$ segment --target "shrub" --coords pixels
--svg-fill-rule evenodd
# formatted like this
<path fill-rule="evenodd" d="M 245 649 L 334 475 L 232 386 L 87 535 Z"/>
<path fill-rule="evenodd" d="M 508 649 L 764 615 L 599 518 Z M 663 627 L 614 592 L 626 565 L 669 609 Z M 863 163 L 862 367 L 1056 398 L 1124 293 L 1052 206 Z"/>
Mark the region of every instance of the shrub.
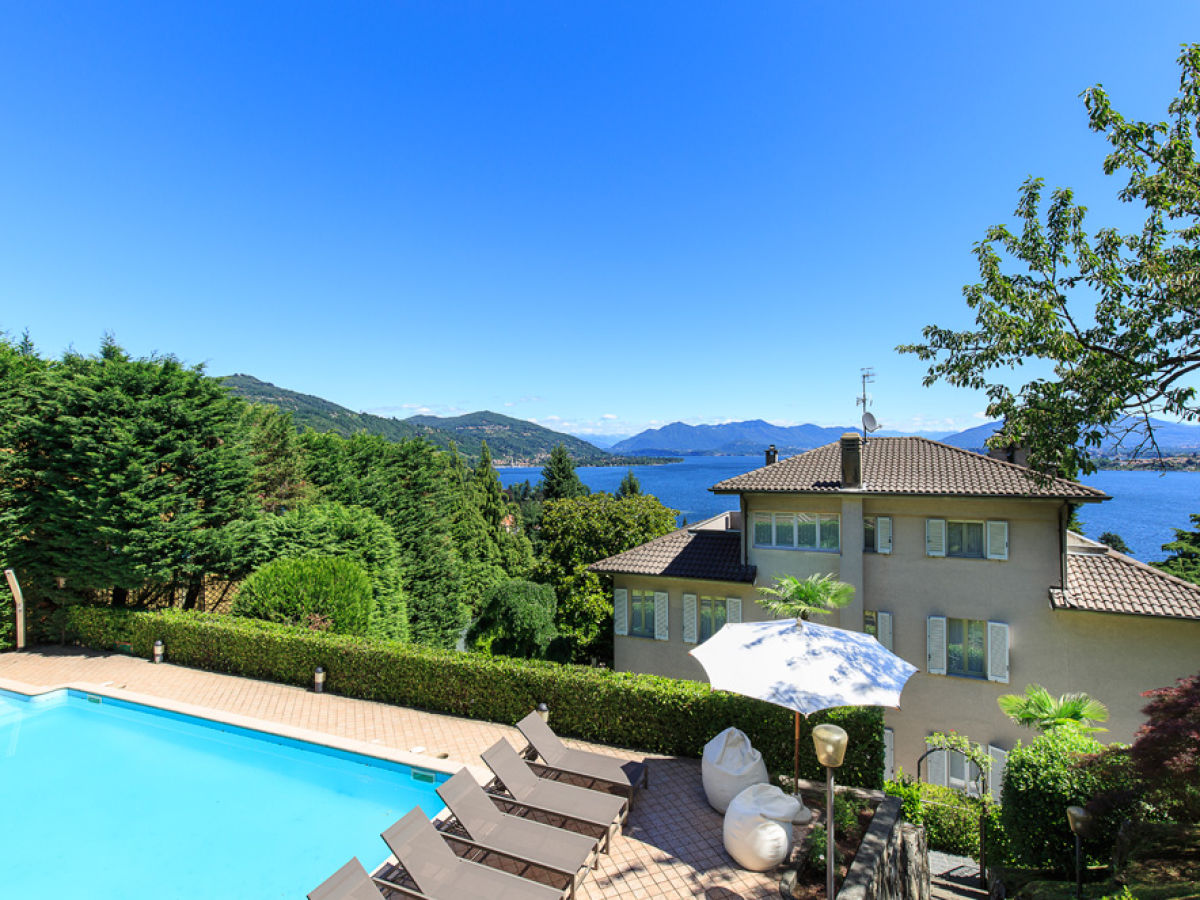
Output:
<path fill-rule="evenodd" d="M 1029 868 L 1053 868 L 1066 875 L 1073 871 L 1074 837 L 1069 828 L 1065 812 L 1069 805 L 1085 806 L 1103 787 L 1095 771 L 1081 764 L 1084 757 L 1101 751 L 1103 746 L 1077 726 L 1064 724 L 1050 730 L 1028 744 L 1019 743 L 1009 754 L 1003 780 L 1001 822 L 1016 863 Z M 1086 842 L 1094 854 L 1106 856 L 1112 837 L 1093 830 L 1093 834 Z"/>
<path fill-rule="evenodd" d="M 485 596 L 480 615 L 469 631 L 467 639 L 468 645 L 484 652 L 526 658 L 542 658 L 557 633 L 554 623 L 556 599 L 554 591 L 550 586 L 514 579 L 495 585 Z"/>
<path fill-rule="evenodd" d="M 373 604 L 371 585 L 361 565 L 348 558 L 310 557 L 278 560 L 268 563 L 249 576 L 242 585 L 232 605 L 233 615 L 292 625 L 303 625 L 319 630 L 327 627 L 337 633 L 360 634 L 366 630 L 370 620 Z"/>
<path fill-rule="evenodd" d="M 552 726 L 561 735 L 661 753 L 697 757 L 714 734 L 731 725 L 743 730 L 763 754 L 771 772 L 792 772 L 793 716 L 789 710 L 735 694 L 712 691 L 707 684 L 575 665 L 458 653 L 369 638 L 316 632 L 248 619 L 173 610 L 135 611 L 94 607 L 75 607 L 64 610 L 64 628 L 68 638 L 97 649 L 111 649 L 117 640 L 131 641 L 135 655 L 149 656 L 155 639 L 163 639 L 170 662 L 221 672 L 297 685 L 309 685 L 316 665 L 326 668 L 326 690 L 349 696 L 497 722 L 516 723 L 541 701 L 550 705 Z M 835 722 L 849 733 L 849 749 L 838 780 L 869 789 L 883 786 L 883 722 L 880 708 L 841 708 L 811 715 L 801 723 L 801 777 L 821 779 L 824 771 L 816 760 L 809 729 L 822 722 Z"/>
<path fill-rule="evenodd" d="M 925 826 L 929 849 L 979 858 L 979 823 L 982 801 L 953 788 L 917 782 L 902 776 L 896 780 L 888 781 L 884 787 L 885 793 L 902 799 L 902 815 L 907 821 Z"/>

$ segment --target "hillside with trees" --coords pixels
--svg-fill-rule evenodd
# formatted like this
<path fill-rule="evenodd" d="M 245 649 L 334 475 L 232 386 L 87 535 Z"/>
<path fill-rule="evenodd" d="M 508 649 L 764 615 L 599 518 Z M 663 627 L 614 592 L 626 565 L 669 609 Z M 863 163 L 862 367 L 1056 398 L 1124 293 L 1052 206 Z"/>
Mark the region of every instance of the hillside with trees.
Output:
<path fill-rule="evenodd" d="M 322 398 L 284 389 L 244 373 L 221 377 L 219 381 L 234 395 L 253 404 L 268 405 L 290 413 L 296 428 L 348 437 L 358 434 L 376 435 L 393 442 L 418 437 L 443 450 L 455 448 L 472 463 L 478 460 L 485 440 L 496 465 L 539 465 L 547 461 L 553 447 L 563 445 L 575 464 L 601 466 L 664 463 L 672 460 L 658 457 L 619 455 L 605 451 L 577 437 L 553 431 L 531 422 L 488 411 L 481 411 L 455 417 L 415 416 L 403 420 L 356 412 Z"/>

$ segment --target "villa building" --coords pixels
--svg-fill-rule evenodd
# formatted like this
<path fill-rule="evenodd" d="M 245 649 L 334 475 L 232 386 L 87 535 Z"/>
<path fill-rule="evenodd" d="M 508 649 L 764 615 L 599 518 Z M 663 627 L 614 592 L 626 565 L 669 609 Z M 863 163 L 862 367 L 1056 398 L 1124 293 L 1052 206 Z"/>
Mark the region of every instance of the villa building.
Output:
<path fill-rule="evenodd" d="M 849 433 L 838 442 L 777 462 L 772 447 L 764 467 L 714 485 L 712 491 L 739 497 L 739 509 L 662 537 L 591 566 L 614 579 L 614 668 L 705 681 L 704 671 L 688 652 L 727 622 L 768 619 L 756 593 L 785 575 L 829 574 L 855 587 L 853 602 L 821 621 L 875 635 L 884 645 L 919 668 L 901 695 L 902 709 L 885 711 L 887 766 L 913 773 L 929 733 L 954 730 L 987 747 L 993 758 L 992 790 L 997 790 L 1006 754 L 1016 741 L 1032 737 L 1001 714 L 996 699 L 1036 682 L 1056 694 L 1083 690 L 1108 706 L 1111 717 L 1099 739 L 1129 742 L 1140 722 L 1143 690 L 1165 686 L 1200 669 L 1200 589 L 1067 530 L 1073 506 L 1110 500 L 1099 490 L 1063 479 L 1037 479 L 1023 466 L 916 437 L 864 439 Z M 922 768 L 924 780 L 964 787 L 970 774 L 959 754 L 935 753 Z"/>

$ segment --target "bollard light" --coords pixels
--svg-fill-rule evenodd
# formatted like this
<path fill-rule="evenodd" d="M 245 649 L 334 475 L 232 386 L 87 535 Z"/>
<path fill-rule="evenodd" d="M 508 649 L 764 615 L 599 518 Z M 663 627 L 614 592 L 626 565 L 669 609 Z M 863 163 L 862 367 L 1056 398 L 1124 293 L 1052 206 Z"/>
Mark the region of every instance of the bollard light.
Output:
<path fill-rule="evenodd" d="M 544 722 L 548 724 L 550 712 L 547 704 L 543 702 L 537 705 L 536 710 L 537 714 Z"/>
<path fill-rule="evenodd" d="M 1091 823 L 1091 814 L 1081 806 L 1069 806 L 1066 811 L 1069 826 L 1075 837 L 1076 873 L 1076 900 L 1082 900 L 1082 857 L 1081 838 L 1087 831 Z"/>
<path fill-rule="evenodd" d="M 830 900 L 834 897 L 835 867 L 835 844 L 833 815 L 834 797 L 834 769 L 840 767 L 843 763 L 848 740 L 847 732 L 839 726 L 825 723 L 813 727 L 812 734 L 815 751 L 819 762 L 826 767 L 827 779 L 826 828 L 827 835 L 826 848 L 827 872 L 826 897 Z"/>
<path fill-rule="evenodd" d="M 152 660 L 154 664 L 162 663 L 164 658 L 165 648 L 163 641 L 159 639 L 154 642 Z"/>
<path fill-rule="evenodd" d="M 316 693 L 323 693 L 326 674 L 322 666 L 317 666 L 313 676 L 313 685 L 312 690 Z"/>

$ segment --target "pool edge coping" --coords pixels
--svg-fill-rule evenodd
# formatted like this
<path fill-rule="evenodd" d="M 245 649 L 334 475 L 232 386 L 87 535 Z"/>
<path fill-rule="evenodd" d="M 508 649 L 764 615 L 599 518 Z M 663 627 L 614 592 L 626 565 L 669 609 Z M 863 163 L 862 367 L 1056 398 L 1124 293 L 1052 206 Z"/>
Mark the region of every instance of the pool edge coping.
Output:
<path fill-rule="evenodd" d="M 334 750 L 428 770 L 449 776 L 466 767 L 481 785 L 491 780 L 491 774 L 481 766 L 429 756 L 378 744 L 190 703 L 116 687 L 109 683 L 67 682 L 51 685 L 34 685 L 0 676 L 0 689 L 33 698 L 59 690 L 74 690 L 150 707 L 215 723 L 316 745 Z"/>

